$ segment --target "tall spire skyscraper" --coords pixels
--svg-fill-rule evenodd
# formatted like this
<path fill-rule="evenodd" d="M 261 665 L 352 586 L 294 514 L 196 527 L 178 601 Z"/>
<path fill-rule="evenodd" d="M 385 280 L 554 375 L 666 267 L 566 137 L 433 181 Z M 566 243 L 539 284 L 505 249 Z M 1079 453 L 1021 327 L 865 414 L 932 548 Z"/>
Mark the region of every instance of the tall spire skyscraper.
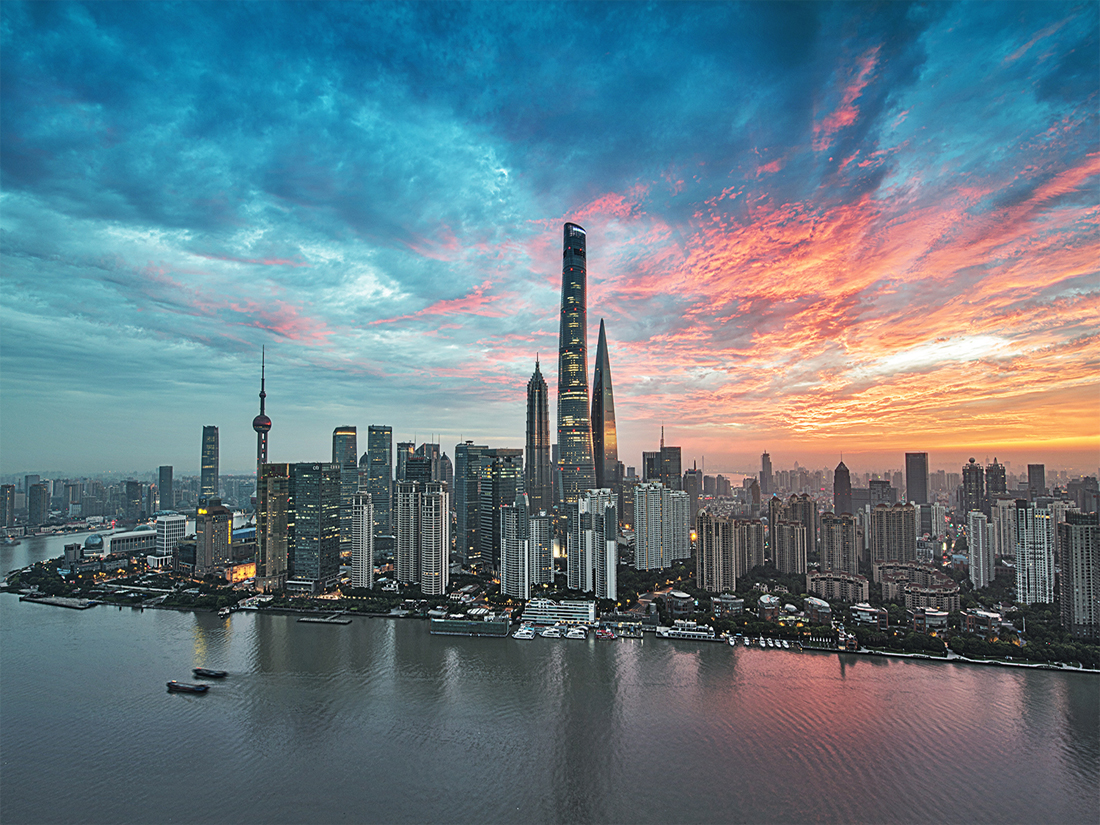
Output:
<path fill-rule="evenodd" d="M 593 378 L 591 423 L 595 469 L 595 487 L 618 490 L 619 481 L 618 474 L 617 437 L 611 373 L 604 322 L 601 318 Z"/>
<path fill-rule="evenodd" d="M 533 512 L 550 511 L 552 507 L 552 494 L 548 410 L 548 387 L 541 373 L 537 357 L 535 370 L 527 385 L 527 402 L 525 486 Z"/>
<path fill-rule="evenodd" d="M 558 442 L 563 499 L 568 503 L 576 502 L 579 495 L 595 485 L 587 378 L 586 300 L 586 232 L 578 225 L 567 222 L 564 226 L 562 283 L 559 341 Z"/>
<path fill-rule="evenodd" d="M 265 401 L 266 397 L 265 384 L 265 351 L 262 347 L 261 374 L 261 389 L 259 394 L 260 404 L 260 412 L 253 420 L 252 425 L 257 434 L 257 491 L 256 495 L 257 501 L 256 507 L 259 508 L 260 486 L 263 464 L 268 462 L 268 434 L 272 423 L 270 419 L 265 413 Z"/>

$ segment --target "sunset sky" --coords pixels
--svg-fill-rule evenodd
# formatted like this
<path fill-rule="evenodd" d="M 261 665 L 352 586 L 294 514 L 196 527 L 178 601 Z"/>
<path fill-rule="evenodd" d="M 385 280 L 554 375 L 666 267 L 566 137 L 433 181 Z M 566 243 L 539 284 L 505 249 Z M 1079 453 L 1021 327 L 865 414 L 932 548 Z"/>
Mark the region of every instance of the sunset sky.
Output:
<path fill-rule="evenodd" d="M 766 448 L 776 467 L 848 465 L 856 470 L 902 467 L 904 451 L 927 450 L 932 467 L 958 468 L 969 455 L 1097 472 L 1100 453 L 1100 12 L 1097 2 L 633 4 L 16 3 L 4 0 L 0 17 L 0 473 L 130 471 L 175 464 L 177 476 L 198 472 L 202 425 L 220 426 L 223 473 L 253 469 L 261 345 L 266 347 L 272 461 L 329 460 L 333 427 L 373 423 L 391 424 L 395 440 L 440 441 L 450 456 L 460 437 L 495 446 L 522 446 L 526 384 L 537 356 L 556 396 L 562 222 L 575 221 L 588 229 L 590 379 L 600 318 L 607 326 L 622 461 L 635 466 L 661 435 L 712 471 L 754 470 Z"/>

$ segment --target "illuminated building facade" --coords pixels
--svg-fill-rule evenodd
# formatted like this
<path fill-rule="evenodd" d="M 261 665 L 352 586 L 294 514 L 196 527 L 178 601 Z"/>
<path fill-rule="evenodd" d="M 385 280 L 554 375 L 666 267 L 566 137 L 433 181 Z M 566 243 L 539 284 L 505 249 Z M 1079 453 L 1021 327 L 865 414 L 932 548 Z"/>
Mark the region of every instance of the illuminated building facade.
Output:
<path fill-rule="evenodd" d="M 257 435 L 256 507 L 259 511 L 260 484 L 263 465 L 268 462 L 268 436 L 272 423 L 270 418 L 266 415 L 265 408 L 266 393 L 265 384 L 265 353 L 262 348 L 261 375 L 261 389 L 259 393 L 260 405 L 259 414 L 253 419 L 253 428 Z"/>
<path fill-rule="evenodd" d="M 203 426 L 200 477 L 200 497 L 213 497 L 218 495 L 219 469 L 219 431 L 217 426 Z"/>
<path fill-rule="evenodd" d="M 575 502 L 582 492 L 594 487 L 595 478 L 589 410 L 587 375 L 586 298 L 586 232 L 578 225 L 567 222 L 564 226 L 562 283 L 559 335 L 558 442 L 562 495 L 565 502 Z"/>
<path fill-rule="evenodd" d="M 367 463 L 367 490 L 371 493 L 373 507 L 374 535 L 393 535 L 392 514 L 392 498 L 393 488 L 392 427 L 385 425 L 369 425 L 368 430 L 367 450 L 365 455 Z"/>
<path fill-rule="evenodd" d="M 361 489 L 352 494 L 351 506 L 351 585 L 356 588 L 372 589 L 374 584 L 374 534 L 373 501 L 370 491 Z"/>
<path fill-rule="evenodd" d="M 611 488 L 618 498 L 621 487 L 617 449 L 617 438 L 612 379 L 604 321 L 601 318 L 595 362 L 592 390 L 592 407 L 591 420 L 596 488 Z"/>
<path fill-rule="evenodd" d="M 533 512 L 550 511 L 553 504 L 552 474 L 549 435 L 548 387 L 541 373 L 537 357 L 535 369 L 527 385 L 526 452 L 526 459 L 524 471 L 525 487 Z"/>
<path fill-rule="evenodd" d="M 332 436 L 332 462 L 340 467 L 341 494 L 340 499 L 340 552 L 350 552 L 352 528 L 351 499 L 358 488 L 357 439 L 357 431 L 355 426 L 341 426 L 334 429 Z"/>

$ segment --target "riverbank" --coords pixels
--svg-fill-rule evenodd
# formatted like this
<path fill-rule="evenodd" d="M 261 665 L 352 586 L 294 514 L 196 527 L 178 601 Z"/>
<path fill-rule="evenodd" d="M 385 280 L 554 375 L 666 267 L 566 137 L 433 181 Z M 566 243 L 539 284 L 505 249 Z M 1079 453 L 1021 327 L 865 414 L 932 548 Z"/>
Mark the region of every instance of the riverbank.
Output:
<path fill-rule="evenodd" d="M 1100 676 L 1100 670 L 1073 666 L 1062 663 L 1040 663 L 1008 661 L 993 659 L 974 659 L 962 656 L 949 651 L 946 656 L 936 656 L 920 653 L 910 653 L 869 649 L 851 650 L 833 650 L 811 647 L 804 647 L 802 652 L 817 652 L 829 654 L 845 654 L 865 656 L 876 656 L 890 658 L 951 663 L 983 665 L 1063 672 L 1086 673 Z"/>

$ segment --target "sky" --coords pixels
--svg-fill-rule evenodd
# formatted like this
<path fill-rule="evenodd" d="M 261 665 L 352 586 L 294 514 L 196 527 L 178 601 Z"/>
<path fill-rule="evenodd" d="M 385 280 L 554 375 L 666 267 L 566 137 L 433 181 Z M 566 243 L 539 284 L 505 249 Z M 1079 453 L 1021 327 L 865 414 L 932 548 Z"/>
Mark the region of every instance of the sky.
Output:
<path fill-rule="evenodd" d="M 587 229 L 589 374 L 601 318 L 607 327 L 622 462 L 633 466 L 661 437 L 710 471 L 753 471 L 767 449 L 776 467 L 847 465 L 856 471 L 902 466 L 904 451 L 928 451 L 932 467 L 958 468 L 969 457 L 1096 471 L 1100 456 L 1100 12 L 1097 2 L 869 3 L 147 3 L 3 3 L 0 19 L 0 473 L 128 471 L 172 463 L 179 475 L 198 472 L 202 425 L 220 426 L 222 472 L 254 469 L 261 347 L 266 349 L 271 461 L 329 460 L 333 427 L 351 425 L 390 424 L 401 441 L 523 446 L 526 385 L 538 356 L 550 387 L 554 433 L 563 222 Z"/>

